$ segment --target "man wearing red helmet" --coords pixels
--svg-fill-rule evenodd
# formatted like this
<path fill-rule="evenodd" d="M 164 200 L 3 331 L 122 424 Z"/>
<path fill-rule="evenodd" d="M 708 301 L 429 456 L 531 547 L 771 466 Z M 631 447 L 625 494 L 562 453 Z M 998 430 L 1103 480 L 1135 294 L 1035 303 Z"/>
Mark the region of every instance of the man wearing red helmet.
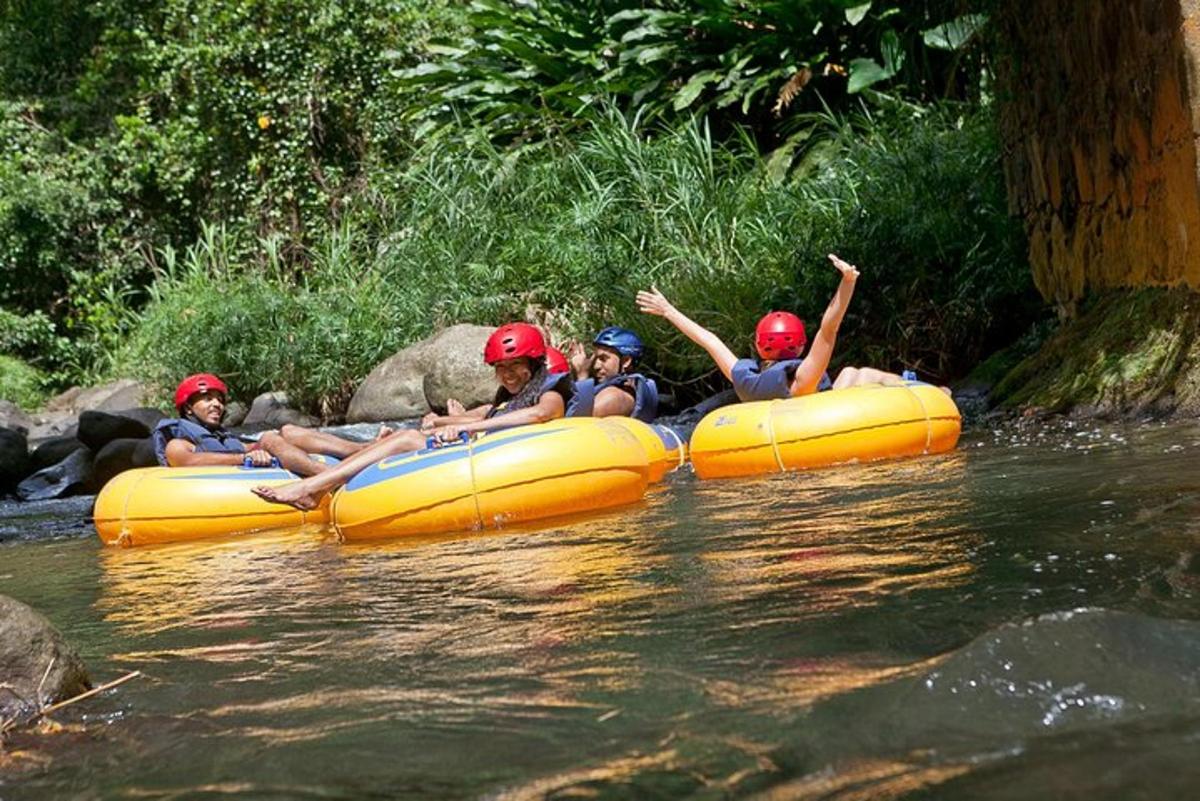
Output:
<path fill-rule="evenodd" d="M 330 469 L 309 478 L 276 487 L 255 487 L 253 492 L 266 500 L 306 509 L 314 509 L 325 493 L 343 484 L 363 469 L 384 458 L 425 448 L 427 443 L 426 435 L 442 443 L 451 443 L 466 435 L 522 425 L 540 423 L 562 417 L 573 392 L 570 374 L 550 372 L 547 367 L 545 339 L 537 328 L 525 323 L 512 323 L 497 328 L 485 343 L 484 361 L 493 367 L 499 387 L 493 403 L 445 416 L 427 416 L 423 421 L 423 431 L 408 429 L 395 432 Z"/>
<path fill-rule="evenodd" d="M 294 425 L 286 425 L 278 432 L 267 432 L 249 449 L 235 435 L 220 427 L 224 416 L 227 387 L 221 379 L 213 374 L 204 373 L 186 377 L 175 390 L 174 403 L 180 417 L 161 421 L 151 435 L 158 462 L 165 466 L 194 466 L 233 465 L 270 466 L 274 461 L 298 475 L 309 476 L 326 469 L 327 464 L 310 459 L 310 452 L 345 458 L 367 445 Z"/>
<path fill-rule="evenodd" d="M 799 358 L 807 341 L 802 321 L 788 312 L 771 312 L 760 320 L 756 328 L 756 345 L 761 361 L 737 358 L 719 337 L 682 314 L 657 289 L 637 292 L 637 304 L 643 312 L 664 317 L 690 339 L 708 352 L 721 371 L 733 384 L 740 401 L 766 400 L 811 394 L 818 391 L 874 383 L 904 383 L 900 376 L 871 368 L 845 368 L 832 383 L 826 373 L 836 341 L 837 333 L 850 301 L 859 272 L 855 267 L 834 254 L 828 254 L 829 261 L 841 272 L 841 281 L 822 318 L 821 326 L 806 356 Z"/>

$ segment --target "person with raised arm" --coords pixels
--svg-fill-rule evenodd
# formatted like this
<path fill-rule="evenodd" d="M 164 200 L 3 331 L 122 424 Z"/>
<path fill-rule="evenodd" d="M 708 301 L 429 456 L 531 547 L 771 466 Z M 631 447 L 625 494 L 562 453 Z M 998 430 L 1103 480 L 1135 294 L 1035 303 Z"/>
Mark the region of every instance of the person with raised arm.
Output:
<path fill-rule="evenodd" d="M 849 305 L 859 273 L 857 267 L 830 253 L 827 258 L 841 274 L 841 280 L 822 318 L 821 325 L 806 355 L 801 359 L 807 340 L 803 323 L 795 314 L 784 311 L 773 311 L 764 316 L 756 326 L 755 341 L 759 359 L 738 358 L 720 338 L 679 311 L 656 288 L 636 293 L 637 305 L 642 312 L 663 317 L 708 353 L 724 376 L 730 380 L 739 399 L 744 402 L 803 396 L 819 391 L 871 384 L 902 385 L 906 382 L 900 375 L 868 367 L 846 367 L 831 382 L 827 374 L 840 326 Z"/>

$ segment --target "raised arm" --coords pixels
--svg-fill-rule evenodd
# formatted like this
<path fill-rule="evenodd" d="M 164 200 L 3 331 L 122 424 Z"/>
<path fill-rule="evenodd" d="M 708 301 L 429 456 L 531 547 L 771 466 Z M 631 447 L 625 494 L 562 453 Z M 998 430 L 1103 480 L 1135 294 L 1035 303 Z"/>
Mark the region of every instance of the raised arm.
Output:
<path fill-rule="evenodd" d="M 717 335 L 690 319 L 671 304 L 656 287 L 648 291 L 638 291 L 636 298 L 637 305 L 642 312 L 664 317 L 682 333 L 706 351 L 726 378 L 732 381 L 732 367 L 738 360 L 734 354 Z"/>
<path fill-rule="evenodd" d="M 838 331 L 851 299 L 859 272 L 855 266 L 846 262 L 834 254 L 828 254 L 829 261 L 841 272 L 841 281 L 822 318 L 820 327 L 805 358 L 797 369 L 790 389 L 791 395 L 796 396 L 811 394 L 815 391 L 830 362 L 836 341 Z"/>

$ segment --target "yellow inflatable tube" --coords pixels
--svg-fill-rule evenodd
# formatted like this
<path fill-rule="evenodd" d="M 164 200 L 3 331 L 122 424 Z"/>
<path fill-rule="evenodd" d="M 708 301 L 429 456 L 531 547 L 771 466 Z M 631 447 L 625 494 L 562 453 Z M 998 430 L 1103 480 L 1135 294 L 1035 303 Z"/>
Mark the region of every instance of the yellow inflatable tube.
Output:
<path fill-rule="evenodd" d="M 637 437 L 625 425 L 598 420 L 588 426 L 558 421 L 495 432 L 477 439 L 386 459 L 363 470 L 334 495 L 330 516 L 342 540 L 348 541 L 493 528 L 603 509 L 635 502 L 644 497 L 650 473 L 649 460 Z"/>
<path fill-rule="evenodd" d="M 732 477 L 802 469 L 856 460 L 863 461 L 944 452 L 955 448 L 961 429 L 961 417 L 952 399 L 935 386 L 913 382 L 902 387 L 867 386 L 822 392 L 798 398 L 731 405 L 712 411 L 697 425 L 689 445 L 696 474 L 702 478 Z"/>
<path fill-rule="evenodd" d="M 646 452 L 649 464 L 649 483 L 656 483 L 662 480 L 666 474 L 672 472 L 685 464 L 687 460 L 687 446 L 678 433 L 668 426 L 660 424 L 648 424 L 634 418 L 613 416 L 602 418 L 585 417 L 565 418 L 558 422 L 564 425 L 589 425 L 601 419 L 607 424 L 613 424 L 622 426 L 634 434 Z"/>
<path fill-rule="evenodd" d="M 303 512 L 290 507 L 266 502 L 251 493 L 251 487 L 262 485 L 273 486 L 296 480 L 296 475 L 279 468 L 208 467 L 179 468 L 152 467 L 127 470 L 109 481 L 96 498 L 93 517 L 98 535 L 105 544 L 126 546 L 178 542 L 328 522 L 328 501 L 312 512 Z"/>

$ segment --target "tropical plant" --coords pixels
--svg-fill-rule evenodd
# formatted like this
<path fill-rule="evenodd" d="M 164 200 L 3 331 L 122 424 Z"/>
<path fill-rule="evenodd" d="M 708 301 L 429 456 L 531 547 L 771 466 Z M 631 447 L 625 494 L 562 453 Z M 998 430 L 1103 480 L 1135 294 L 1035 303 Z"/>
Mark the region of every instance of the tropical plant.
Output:
<path fill-rule="evenodd" d="M 604 94 L 618 99 L 622 107 L 653 116 L 705 112 L 769 135 L 790 112 L 816 109 L 823 103 L 887 84 L 914 99 L 978 93 L 977 71 L 961 70 L 963 57 L 978 58 L 979 49 L 968 51 L 986 17 L 968 12 L 973 4 L 943 0 L 908 3 L 850 0 L 781 0 L 764 4 L 733 0 L 611 0 L 582 4 L 565 0 L 474 0 L 464 34 L 428 46 L 429 62 L 398 72 L 403 85 L 421 90 L 411 100 L 408 114 L 423 121 L 423 130 L 461 131 L 457 115 L 466 114 L 494 141 L 521 142 L 553 130 L 580 125 L 580 116 Z M 810 88 L 820 88 L 824 101 L 818 100 Z"/>

